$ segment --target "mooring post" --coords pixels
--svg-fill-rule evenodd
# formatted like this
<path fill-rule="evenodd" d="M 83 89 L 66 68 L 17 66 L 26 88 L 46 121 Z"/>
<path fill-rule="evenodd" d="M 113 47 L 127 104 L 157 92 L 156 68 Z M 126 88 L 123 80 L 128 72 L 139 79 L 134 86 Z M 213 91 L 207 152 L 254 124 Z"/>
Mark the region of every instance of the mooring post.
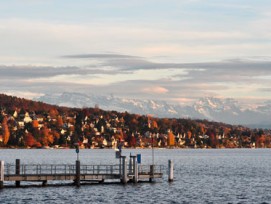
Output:
<path fill-rule="evenodd" d="M 120 155 L 119 160 L 119 172 L 120 180 L 122 180 L 122 159 Z"/>
<path fill-rule="evenodd" d="M 133 170 L 132 171 L 133 165 L 133 157 L 130 152 L 129 165 L 129 174 L 132 174 Z"/>
<path fill-rule="evenodd" d="M 154 178 L 154 165 L 150 165 L 150 175 L 149 182 L 153 182 L 152 181 Z"/>
<path fill-rule="evenodd" d="M 173 182 L 173 165 L 174 167 L 173 162 L 172 160 L 168 160 L 168 180 L 169 182 Z"/>
<path fill-rule="evenodd" d="M 137 164 L 136 156 L 132 156 L 133 170 L 133 174 L 134 178 L 133 176 L 133 182 L 136 183 L 138 182 L 138 162 Z"/>
<path fill-rule="evenodd" d="M 0 161 L 0 189 L 4 188 L 4 161 Z"/>
<path fill-rule="evenodd" d="M 77 187 L 80 187 L 80 160 L 76 160 L 76 176 L 75 183 Z"/>
<path fill-rule="evenodd" d="M 126 184 L 128 180 L 127 169 L 127 163 L 126 156 L 122 156 L 122 171 L 123 169 L 122 174 L 122 183 L 125 184 Z"/>
<path fill-rule="evenodd" d="M 20 175 L 20 159 L 16 159 L 15 163 L 16 165 L 16 166 L 15 169 L 16 167 L 15 173 L 16 175 Z M 20 181 L 15 181 L 15 183 L 16 187 L 20 187 Z"/>
<path fill-rule="evenodd" d="M 43 180 L 45 181 L 42 181 L 42 186 L 46 186 L 47 184 L 47 180 Z"/>

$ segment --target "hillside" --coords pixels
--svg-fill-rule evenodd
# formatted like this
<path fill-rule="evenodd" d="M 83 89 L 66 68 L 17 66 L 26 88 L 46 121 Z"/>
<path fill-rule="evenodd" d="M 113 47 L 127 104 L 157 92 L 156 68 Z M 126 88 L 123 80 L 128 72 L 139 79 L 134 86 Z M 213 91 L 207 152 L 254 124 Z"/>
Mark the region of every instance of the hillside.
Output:
<path fill-rule="evenodd" d="M 52 109 L 57 109 L 63 111 L 70 109 L 71 108 L 62 107 L 55 105 L 51 105 L 47 103 L 42 102 L 38 102 L 22 98 L 20 98 L 13 96 L 9 96 L 4 94 L 0 94 L 0 106 L 1 110 L 7 110 L 10 114 L 10 111 L 21 110 L 25 110 L 39 112 L 47 112 L 51 110 Z"/>
<path fill-rule="evenodd" d="M 75 142 L 79 142 L 82 148 L 98 148 L 115 147 L 120 144 L 126 147 L 151 147 L 149 146 L 162 147 L 219 148 L 225 147 L 229 148 L 240 147 L 270 147 L 271 136 L 269 130 L 255 129 L 251 129 L 241 126 L 237 126 L 205 120 L 196 120 L 176 118 L 158 118 L 150 116 L 135 114 L 131 114 L 127 112 L 105 111 L 98 108 L 70 108 L 53 105 L 0 94 L 0 106 L 1 110 L 0 121 L 0 145 L 4 147 L 29 147 L 33 148 L 48 147 L 72 147 Z"/>

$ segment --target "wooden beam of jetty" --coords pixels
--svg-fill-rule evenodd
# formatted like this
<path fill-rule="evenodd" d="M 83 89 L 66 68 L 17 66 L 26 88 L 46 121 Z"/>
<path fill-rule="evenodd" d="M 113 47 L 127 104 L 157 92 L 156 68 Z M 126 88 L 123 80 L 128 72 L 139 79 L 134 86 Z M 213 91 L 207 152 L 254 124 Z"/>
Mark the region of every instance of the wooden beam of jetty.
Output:
<path fill-rule="evenodd" d="M 20 160 L 17 158 L 15 164 L 5 164 L 4 161 L 0 161 L 0 188 L 4 188 L 4 182 L 8 181 L 15 182 L 15 187 L 20 187 L 21 182 L 41 182 L 44 187 L 47 183 L 47 181 L 73 181 L 75 185 L 79 187 L 82 181 L 95 182 L 103 183 L 104 182 L 112 182 L 117 180 L 124 184 L 131 182 L 136 183 L 140 181 L 149 180 L 150 182 L 155 178 L 162 178 L 164 166 L 162 165 L 140 165 L 138 164 L 135 156 L 131 156 L 130 159 L 129 165 L 127 165 L 126 157 L 121 157 L 121 164 L 111 165 L 92 165 L 80 164 L 80 160 L 76 160 L 76 164 L 21 164 Z M 173 166 L 170 166 L 170 172 L 172 172 L 172 175 L 170 175 L 170 180 L 173 181 Z"/>

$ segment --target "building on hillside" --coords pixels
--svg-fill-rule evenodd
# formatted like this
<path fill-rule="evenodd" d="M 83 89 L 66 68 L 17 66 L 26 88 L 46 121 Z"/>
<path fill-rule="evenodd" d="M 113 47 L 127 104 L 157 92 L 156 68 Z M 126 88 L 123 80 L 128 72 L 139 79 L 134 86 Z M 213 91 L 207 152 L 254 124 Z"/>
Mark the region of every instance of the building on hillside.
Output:
<path fill-rule="evenodd" d="M 18 124 L 20 128 L 24 128 L 25 123 L 23 122 L 25 121 L 18 121 Z"/>
<path fill-rule="evenodd" d="M 32 122 L 32 118 L 30 116 L 28 112 L 26 112 L 25 115 L 24 119 L 24 123 L 31 123 Z"/>

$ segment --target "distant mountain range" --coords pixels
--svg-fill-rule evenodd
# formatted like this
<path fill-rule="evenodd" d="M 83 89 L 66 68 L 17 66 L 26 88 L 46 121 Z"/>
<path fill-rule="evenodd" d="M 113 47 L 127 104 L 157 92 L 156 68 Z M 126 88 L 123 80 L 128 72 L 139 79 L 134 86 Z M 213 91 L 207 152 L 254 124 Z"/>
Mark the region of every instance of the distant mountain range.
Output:
<path fill-rule="evenodd" d="M 106 96 L 90 94 L 72 93 L 65 92 L 60 94 L 47 94 L 38 98 L 33 99 L 35 100 L 55 105 L 80 108 L 85 107 L 94 107 L 98 105 L 100 109 L 109 110 L 113 110 L 122 112 L 126 111 L 130 113 L 143 114 L 150 114 L 156 117 L 184 118 L 203 119 L 237 125 L 245 125 L 250 127 L 267 128 L 271 128 L 271 101 L 268 101 L 263 105 L 250 109 L 242 107 L 236 100 L 229 98 L 222 99 L 211 97 L 201 98 L 191 106 L 171 105 L 164 101 L 130 99 L 120 98 L 112 96 Z"/>

